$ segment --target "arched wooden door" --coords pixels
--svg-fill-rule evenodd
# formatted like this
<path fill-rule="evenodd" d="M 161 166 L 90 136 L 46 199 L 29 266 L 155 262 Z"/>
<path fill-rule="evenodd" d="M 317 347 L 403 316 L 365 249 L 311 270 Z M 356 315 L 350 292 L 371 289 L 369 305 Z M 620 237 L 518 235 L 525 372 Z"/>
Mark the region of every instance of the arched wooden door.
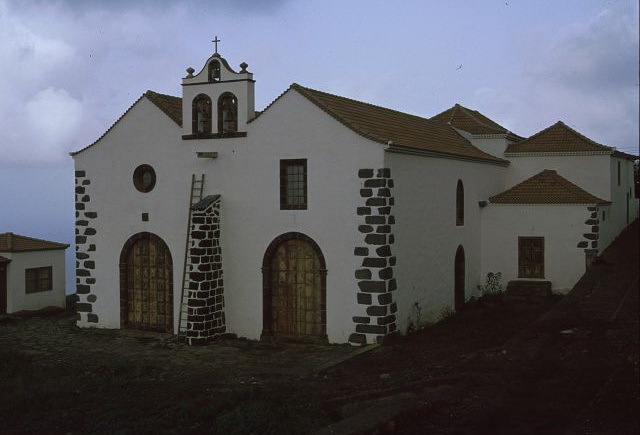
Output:
<path fill-rule="evenodd" d="M 292 339 L 313 340 L 326 340 L 326 268 L 324 258 L 317 244 L 310 238 L 300 233 L 287 233 L 275 239 L 266 251 L 263 262 L 263 336 L 273 336 Z"/>
<path fill-rule="evenodd" d="M 170 251 L 162 239 L 150 233 L 139 233 L 128 240 L 125 244 L 121 253 L 120 266 L 121 325 L 128 328 L 150 330 L 162 332 L 173 332 L 173 284 L 172 261 Z"/>
<path fill-rule="evenodd" d="M 457 249 L 455 257 L 454 276 L 454 302 L 456 311 L 461 309 L 464 305 L 465 301 L 465 254 L 463 246 L 459 245 Z"/>

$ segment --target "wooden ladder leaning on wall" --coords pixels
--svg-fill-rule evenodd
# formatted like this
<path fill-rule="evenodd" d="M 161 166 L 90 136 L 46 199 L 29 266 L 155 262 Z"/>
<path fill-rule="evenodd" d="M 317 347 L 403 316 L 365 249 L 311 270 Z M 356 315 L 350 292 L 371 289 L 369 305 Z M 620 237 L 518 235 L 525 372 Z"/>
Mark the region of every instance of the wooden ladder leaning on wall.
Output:
<path fill-rule="evenodd" d="M 191 222 L 193 206 L 197 203 L 202 200 L 205 177 L 204 173 L 197 177 L 196 174 L 192 174 L 187 224 L 186 241 L 184 258 L 184 262 L 180 303 L 179 319 L 178 324 L 178 335 L 183 337 L 186 336 L 188 311 L 189 281 L 189 270 L 191 265 L 190 246 L 191 242 L 192 226 Z"/>

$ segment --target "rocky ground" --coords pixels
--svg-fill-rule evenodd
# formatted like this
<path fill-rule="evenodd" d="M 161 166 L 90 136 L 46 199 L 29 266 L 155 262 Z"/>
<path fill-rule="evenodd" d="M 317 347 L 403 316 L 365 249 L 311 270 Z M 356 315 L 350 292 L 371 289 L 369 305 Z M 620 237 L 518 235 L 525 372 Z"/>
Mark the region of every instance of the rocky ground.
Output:
<path fill-rule="evenodd" d="M 501 297 L 472 303 L 467 309 L 423 330 L 376 347 L 361 348 L 299 344 L 270 344 L 244 340 L 225 340 L 204 347 L 189 347 L 168 335 L 134 331 L 78 330 L 69 313 L 41 313 L 35 316 L 0 318 L 0 434 L 145 434 L 300 434 L 304 433 L 327 434 L 638 434 L 638 228 L 637 221 L 598 261 L 570 294 L 562 299 L 516 301 Z"/>

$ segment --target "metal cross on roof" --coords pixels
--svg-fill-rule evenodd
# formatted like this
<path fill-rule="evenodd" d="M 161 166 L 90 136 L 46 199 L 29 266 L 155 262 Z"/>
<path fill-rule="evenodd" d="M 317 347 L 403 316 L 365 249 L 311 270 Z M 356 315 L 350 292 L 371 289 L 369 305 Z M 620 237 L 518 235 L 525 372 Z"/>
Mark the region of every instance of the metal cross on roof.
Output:
<path fill-rule="evenodd" d="M 214 39 L 214 40 L 211 41 L 214 42 L 215 46 L 215 53 L 218 53 L 218 42 L 221 42 L 221 39 L 220 41 L 216 35 Z"/>

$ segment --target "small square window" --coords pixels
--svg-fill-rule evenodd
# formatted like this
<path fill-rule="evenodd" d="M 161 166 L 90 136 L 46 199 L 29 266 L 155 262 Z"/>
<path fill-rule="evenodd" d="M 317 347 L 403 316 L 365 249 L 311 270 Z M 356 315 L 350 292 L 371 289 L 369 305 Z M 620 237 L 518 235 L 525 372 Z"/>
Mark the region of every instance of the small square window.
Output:
<path fill-rule="evenodd" d="M 294 160 L 280 160 L 280 210 L 307 210 L 307 159 L 296 159 Z"/>
<path fill-rule="evenodd" d="M 27 294 L 53 290 L 52 281 L 52 267 L 41 267 L 39 268 L 25 269 L 25 291 Z"/>

